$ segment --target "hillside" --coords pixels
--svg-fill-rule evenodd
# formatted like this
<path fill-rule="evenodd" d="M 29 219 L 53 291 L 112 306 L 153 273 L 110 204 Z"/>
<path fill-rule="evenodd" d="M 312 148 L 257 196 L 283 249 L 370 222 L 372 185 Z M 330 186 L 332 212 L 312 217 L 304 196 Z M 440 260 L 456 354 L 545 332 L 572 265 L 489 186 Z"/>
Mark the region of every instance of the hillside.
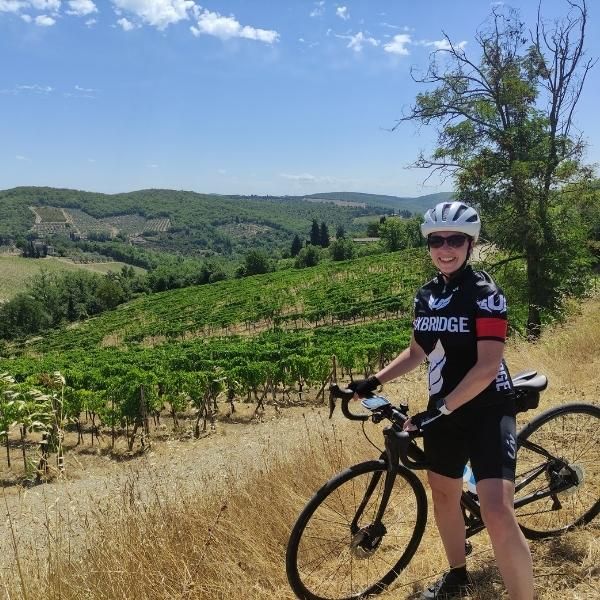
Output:
<path fill-rule="evenodd" d="M 60 597 L 64 600 L 142 598 L 249 600 L 294 599 L 284 572 L 284 557 L 290 529 L 304 503 L 324 481 L 349 464 L 374 458 L 379 454 L 362 436 L 359 424 L 348 422 L 338 413 L 328 422 L 326 407 L 317 405 L 286 409 L 277 413 L 270 406 L 260 422 L 241 416 L 229 418 L 224 406 L 214 434 L 197 441 L 169 435 L 146 453 L 125 463 L 107 460 L 107 453 L 84 451 L 68 460 L 72 475 L 67 479 L 21 492 L 9 487 L 5 491 L 6 520 L 2 523 L 0 583 L 17 598 Z M 519 427 L 550 406 L 581 399 L 598 403 L 600 350 L 599 303 L 597 298 L 579 304 L 580 313 L 572 316 L 568 325 L 551 328 L 536 345 L 513 339 L 508 345 L 507 358 L 513 372 L 534 367 L 549 376 L 550 383 L 538 409 L 519 415 Z M 534 565 L 536 599 L 541 600 L 578 600 L 595 597 L 600 584 L 597 565 L 600 559 L 597 521 L 561 537 L 531 542 Z M 445 562 L 430 508 L 426 534 L 409 568 L 381 600 L 418 597 L 417 592 L 444 568 Z M 485 531 L 473 537 L 474 553 L 467 559 L 477 585 L 474 599 L 504 598 L 503 586 L 493 560 L 489 539 Z M 424 405 L 425 374 L 418 371 L 384 389 L 394 402 L 410 400 L 413 411 Z M 381 440 L 381 425 L 366 424 L 365 431 L 374 440 Z M 18 533 L 13 543 L 10 531 Z M 15 556 L 21 557 L 18 569 Z"/>
<path fill-rule="evenodd" d="M 125 264 L 118 261 L 79 263 L 64 259 L 49 257 L 41 259 L 31 259 L 18 256 L 8 256 L 0 254 L 0 303 L 13 298 L 16 294 L 25 290 L 28 279 L 44 270 L 49 273 L 75 271 L 82 270 L 97 273 L 119 272 Z M 143 270 L 135 267 L 139 271 Z"/>
<path fill-rule="evenodd" d="M 407 210 L 416 214 L 422 214 L 429 208 L 440 202 L 448 201 L 453 197 L 453 193 L 449 192 L 442 192 L 416 197 L 401 197 L 386 195 L 350 192 L 329 192 L 313 194 L 303 197 L 315 200 L 336 201 L 351 203 L 363 204 L 368 206 L 379 207 L 396 211 Z"/>
<path fill-rule="evenodd" d="M 365 226 L 354 222 L 355 218 L 367 215 L 377 216 L 384 209 L 391 210 L 405 209 L 419 213 L 437 199 L 437 195 L 416 199 L 349 193 L 315 195 L 325 199 L 341 197 L 355 198 L 354 203 L 315 202 L 313 197 L 228 196 L 181 191 L 153 189 L 117 194 L 104 194 L 66 189 L 35 187 L 19 187 L 0 192 L 0 243 L 6 244 L 31 234 L 51 242 L 56 236 L 73 239 L 122 239 L 150 249 L 187 256 L 236 255 L 251 249 L 288 250 L 294 234 L 306 240 L 313 219 L 327 224 L 332 234 L 341 225 L 350 235 L 363 234 Z"/>

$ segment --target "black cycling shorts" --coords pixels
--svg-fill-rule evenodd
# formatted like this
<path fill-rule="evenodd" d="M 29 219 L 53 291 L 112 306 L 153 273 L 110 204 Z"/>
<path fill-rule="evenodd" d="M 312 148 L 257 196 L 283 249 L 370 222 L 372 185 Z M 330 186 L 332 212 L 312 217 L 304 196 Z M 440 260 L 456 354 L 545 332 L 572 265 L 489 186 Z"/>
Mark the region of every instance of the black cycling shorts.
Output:
<path fill-rule="evenodd" d="M 476 482 L 483 479 L 496 478 L 514 481 L 516 464 L 516 428 L 514 400 L 510 397 L 493 404 L 482 405 L 477 399 L 462 406 L 451 414 L 439 418 L 424 430 L 424 447 L 431 471 L 452 478 L 461 478 L 467 461 L 470 461 Z"/>

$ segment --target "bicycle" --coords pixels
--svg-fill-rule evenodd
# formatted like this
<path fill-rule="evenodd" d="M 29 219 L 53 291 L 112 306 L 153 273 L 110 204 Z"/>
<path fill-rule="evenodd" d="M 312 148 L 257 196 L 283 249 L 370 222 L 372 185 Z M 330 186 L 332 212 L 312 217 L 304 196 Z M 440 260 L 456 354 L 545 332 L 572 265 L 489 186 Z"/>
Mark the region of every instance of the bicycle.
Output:
<path fill-rule="evenodd" d="M 286 568 L 289 584 L 300 600 L 351 600 L 376 595 L 385 590 L 409 564 L 421 541 L 427 521 L 427 499 L 424 487 L 414 471 L 427 468 L 424 453 L 417 441 L 421 432 L 404 432 L 401 427 L 408 418 L 408 405 L 393 406 L 383 395 L 366 398 L 360 403 L 370 412 L 359 415 L 350 411 L 348 402 L 355 394 L 334 384 L 330 388 L 330 417 L 335 409 L 335 399 L 341 399 L 343 416 L 351 420 L 380 422 L 386 419 L 392 423 L 383 429 L 385 448 L 379 459 L 356 464 L 336 475 L 321 487 L 303 509 L 292 529 L 286 552 Z M 538 415 L 519 431 L 517 438 L 518 456 L 514 507 L 520 527 L 527 539 L 538 539 L 557 535 L 590 522 L 600 511 L 600 446 L 598 439 L 600 428 L 600 407 L 592 404 L 572 403 L 552 408 Z M 518 374 L 513 380 L 518 413 L 537 407 L 541 392 L 547 387 L 548 379 L 534 370 Z M 476 493 L 464 490 L 461 499 L 467 539 L 485 528 Z M 467 553 L 473 548 L 467 541 Z"/>

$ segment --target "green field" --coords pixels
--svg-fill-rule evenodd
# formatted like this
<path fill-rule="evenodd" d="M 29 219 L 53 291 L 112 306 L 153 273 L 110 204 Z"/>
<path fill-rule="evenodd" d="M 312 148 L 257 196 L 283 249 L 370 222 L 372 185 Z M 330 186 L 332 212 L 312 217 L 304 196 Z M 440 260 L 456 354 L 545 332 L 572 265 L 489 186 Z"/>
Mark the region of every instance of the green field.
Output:
<path fill-rule="evenodd" d="M 39 273 L 41 268 L 50 273 L 56 272 L 84 270 L 104 274 L 110 271 L 119 272 L 125 263 L 115 261 L 102 263 L 75 263 L 67 259 L 49 257 L 41 259 L 24 258 L 17 256 L 0 256 L 0 301 L 6 301 L 25 289 L 27 280 Z M 136 270 L 142 270 L 134 266 Z"/>

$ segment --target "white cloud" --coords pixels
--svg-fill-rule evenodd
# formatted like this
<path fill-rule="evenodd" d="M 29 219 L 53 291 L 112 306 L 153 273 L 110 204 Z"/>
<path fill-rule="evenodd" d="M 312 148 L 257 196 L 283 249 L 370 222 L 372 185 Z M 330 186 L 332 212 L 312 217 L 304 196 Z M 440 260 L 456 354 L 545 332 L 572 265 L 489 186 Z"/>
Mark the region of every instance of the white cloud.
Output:
<path fill-rule="evenodd" d="M 17 95 L 23 92 L 28 93 L 44 94 L 48 94 L 55 89 L 49 86 L 44 86 L 37 84 L 33 84 L 31 85 L 17 85 L 11 89 L 1 89 L 0 93 L 5 94 Z"/>
<path fill-rule="evenodd" d="M 410 34 L 403 33 L 405 34 L 398 34 L 393 37 L 392 41 L 384 45 L 384 50 L 389 53 L 401 55 L 409 55 L 410 53 L 408 47 L 408 45 L 412 43 L 412 40 Z"/>
<path fill-rule="evenodd" d="M 203 34 L 217 37 L 223 40 L 239 37 L 264 42 L 270 44 L 279 41 L 279 33 L 273 30 L 268 30 L 257 28 L 250 26 L 243 26 L 238 22 L 234 16 L 224 16 L 218 13 L 204 10 L 195 10 L 197 21 L 197 25 L 190 28 L 195 37 Z"/>
<path fill-rule="evenodd" d="M 32 17 L 30 15 L 26 14 L 22 14 L 21 17 L 22 20 L 28 23 L 29 23 L 32 21 Z"/>
<path fill-rule="evenodd" d="M 71 9 L 66 11 L 69 15 L 83 16 L 98 12 L 98 10 L 96 6 L 92 0 L 69 0 L 68 4 Z"/>
<path fill-rule="evenodd" d="M 308 16 L 312 17 L 318 17 L 323 15 L 324 14 L 325 6 L 325 2 L 326 1 L 322 0 L 321 1 L 315 2 L 315 6 Z"/>
<path fill-rule="evenodd" d="M 96 93 L 97 91 L 96 89 L 90 88 L 84 88 L 78 85 L 75 85 L 74 87 L 76 91 L 84 93 Z"/>
<path fill-rule="evenodd" d="M 130 31 L 136 27 L 132 22 L 125 18 L 120 18 L 122 19 L 117 20 L 117 24 L 124 30 L 122 31 Z"/>
<path fill-rule="evenodd" d="M 348 20 L 350 17 L 348 10 L 346 6 L 338 6 L 336 9 L 336 15 L 343 20 Z"/>
<path fill-rule="evenodd" d="M 20 0 L 0 0 L 0 12 L 6 12 L 17 13 L 23 8 L 29 4 L 27 2 L 23 2 Z"/>
<path fill-rule="evenodd" d="M 433 47 L 437 50 L 449 50 L 451 46 L 447 39 L 441 39 L 443 40 L 425 41 L 419 42 L 423 45 L 429 47 Z M 454 44 L 454 47 L 461 50 L 465 48 L 467 44 L 467 41 L 462 41 L 457 44 Z"/>
<path fill-rule="evenodd" d="M 17 92 L 20 91 L 28 91 L 36 93 L 41 93 L 46 94 L 51 92 L 55 89 L 50 86 L 44 86 L 37 84 L 30 85 L 17 85 L 16 88 Z"/>
<path fill-rule="evenodd" d="M 380 41 L 374 38 L 366 36 L 363 32 L 359 32 L 352 36 L 335 34 L 337 38 L 348 39 L 349 41 L 347 47 L 358 53 L 362 51 L 363 47 L 367 44 L 371 45 L 375 47 L 379 46 Z"/>
<path fill-rule="evenodd" d="M 85 21 L 85 25 L 88 27 L 90 27 L 96 24 L 97 22 L 98 21 L 94 18 L 92 18 Z"/>
<path fill-rule="evenodd" d="M 41 11 L 46 11 L 56 13 L 60 10 L 61 2 L 60 0 L 29 0 L 29 2 L 34 9 Z"/>
<path fill-rule="evenodd" d="M 112 0 L 116 8 L 117 15 L 121 14 L 120 10 L 129 12 L 138 17 L 144 23 L 162 30 L 170 25 L 189 18 L 188 11 L 196 7 L 193 0 Z"/>
<path fill-rule="evenodd" d="M 217 170 L 218 174 L 222 175 L 226 175 L 227 174 L 227 170 L 222 168 Z"/>
<path fill-rule="evenodd" d="M 57 21 L 53 18 L 49 16 L 45 15 L 40 15 L 35 17 L 35 21 L 36 25 L 40 26 L 45 27 L 53 26 L 56 22 Z"/>
<path fill-rule="evenodd" d="M 338 180 L 336 178 L 328 176 L 316 176 L 310 173 L 294 174 L 281 173 L 279 176 L 285 179 L 299 183 L 334 183 Z"/>
<path fill-rule="evenodd" d="M 23 160 L 28 160 L 27 157 L 26 157 L 22 155 L 17 155 L 15 156 L 16 160 L 25 161 Z"/>

